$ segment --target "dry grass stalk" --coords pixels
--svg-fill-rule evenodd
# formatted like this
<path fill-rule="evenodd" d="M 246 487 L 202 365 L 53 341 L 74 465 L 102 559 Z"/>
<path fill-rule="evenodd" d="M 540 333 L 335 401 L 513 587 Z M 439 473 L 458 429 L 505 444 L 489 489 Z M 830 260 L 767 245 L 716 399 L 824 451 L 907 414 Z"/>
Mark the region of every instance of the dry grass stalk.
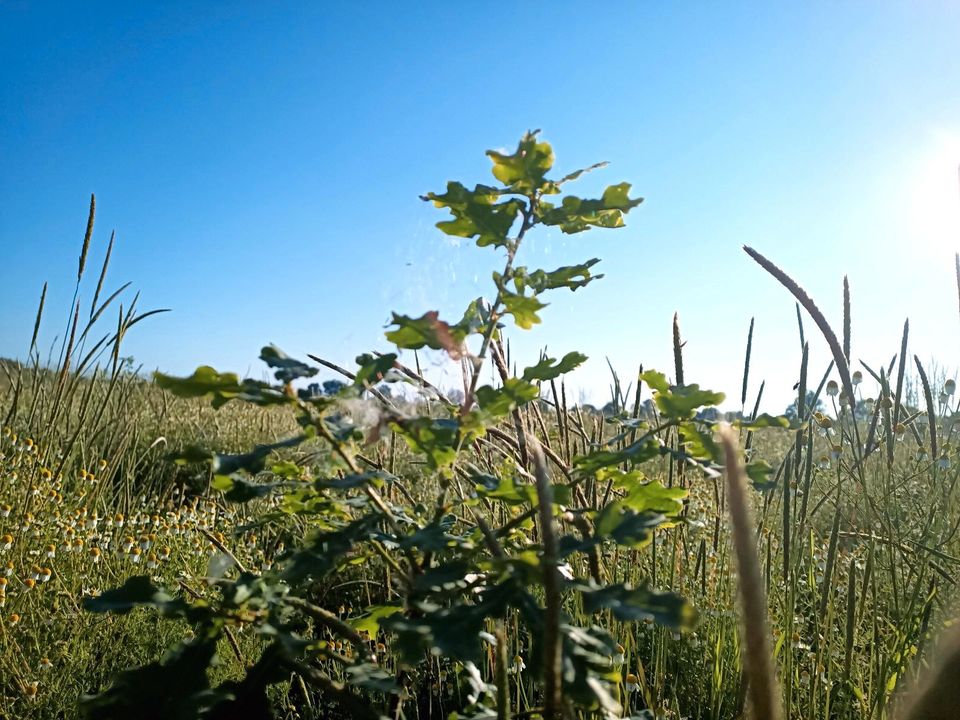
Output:
<path fill-rule="evenodd" d="M 539 443 L 532 435 L 527 438 L 533 464 L 538 498 L 540 529 L 543 548 L 544 590 L 545 600 L 543 650 L 544 678 L 544 717 L 548 720 L 559 718 L 562 705 L 562 648 L 559 627 L 560 623 L 561 601 L 557 566 L 559 549 L 555 531 L 553 515 L 553 494 L 547 466 Z"/>
<path fill-rule="evenodd" d="M 732 523 L 732 537 L 739 575 L 739 592 L 742 609 L 743 631 L 742 659 L 747 679 L 751 716 L 759 720 L 777 720 L 781 717 L 778 688 L 771 661 L 766 614 L 767 607 L 762 576 L 758 560 L 754 526 L 748 504 L 745 475 L 740 461 L 736 436 L 728 425 L 721 429 L 721 438 L 724 447 L 729 510 Z"/>
<path fill-rule="evenodd" d="M 780 268 L 757 251 L 750 247 L 744 246 L 744 251 L 749 255 L 789 291 L 811 316 L 829 345 L 842 385 L 842 389 L 848 398 L 855 397 L 845 352 L 840 342 L 821 311 L 803 288 Z M 859 440 L 859 433 L 856 423 L 853 428 L 857 441 L 855 448 L 858 458 L 861 451 Z"/>
<path fill-rule="evenodd" d="M 944 638 L 939 653 L 939 659 L 926 674 L 925 678 L 910 696 L 902 712 L 896 716 L 901 720 L 954 720 L 960 716 L 960 660 L 960 625 L 955 625 Z"/>
<path fill-rule="evenodd" d="M 844 275 L 843 284 L 843 347 L 844 355 L 848 365 L 851 363 L 851 312 L 850 291 L 848 277 Z"/>

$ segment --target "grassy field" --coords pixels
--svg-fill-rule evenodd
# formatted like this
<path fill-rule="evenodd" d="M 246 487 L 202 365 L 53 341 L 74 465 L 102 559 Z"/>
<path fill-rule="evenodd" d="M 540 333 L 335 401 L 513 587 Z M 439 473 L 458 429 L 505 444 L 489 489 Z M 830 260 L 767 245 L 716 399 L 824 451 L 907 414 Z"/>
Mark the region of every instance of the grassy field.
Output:
<path fill-rule="evenodd" d="M 88 717 L 381 717 L 401 718 L 618 717 L 730 719 L 762 714 L 764 691 L 784 718 L 904 718 L 893 702 L 925 673 L 941 630 L 950 625 L 960 553 L 955 384 L 929 378 L 908 353 L 907 333 L 892 365 L 854 371 L 842 332 L 835 365 L 815 371 L 799 356 L 799 405 L 791 417 L 764 415 L 760 398 L 745 398 L 748 411 L 727 417 L 739 459 L 725 455 L 719 440 L 721 398 L 684 379 L 679 327 L 670 378 L 648 371 L 625 382 L 613 377 L 614 396 L 604 412 L 567 404 L 563 372 L 579 358 L 545 359 L 516 376 L 499 320 L 511 314 L 522 329 L 527 311 L 500 285 L 495 301 L 456 324 L 397 316 L 390 337 L 405 355 L 365 356 L 338 376 L 345 383 L 334 396 L 304 390 L 324 360 L 301 363 L 268 346 L 261 356 L 276 373 L 276 383 L 247 381 L 203 367 L 190 378 L 144 378 L 120 360 L 123 335 L 140 318 L 130 309 L 99 346 L 81 323 L 69 328 L 59 362 L 44 368 L 34 340 L 25 366 L 7 361 L 0 372 L 0 495 L 1 717 L 31 718 Z M 461 358 L 458 346 L 473 334 L 478 345 L 464 364 L 466 400 L 453 401 L 418 375 L 412 353 L 425 346 Z M 599 207 L 562 222 L 611 227 L 630 206 L 621 185 Z M 508 160 L 494 158 L 497 177 L 536 205 L 542 189 L 525 189 Z M 492 362 L 501 382 L 483 387 L 478 380 L 484 361 Z M 537 216 L 529 214 L 508 252 L 507 278 L 524 232 Z M 540 288 L 587 273 L 548 273 Z M 746 507 L 738 502 L 739 463 L 745 463 Z M 529 136 L 528 152 L 546 152 Z"/>

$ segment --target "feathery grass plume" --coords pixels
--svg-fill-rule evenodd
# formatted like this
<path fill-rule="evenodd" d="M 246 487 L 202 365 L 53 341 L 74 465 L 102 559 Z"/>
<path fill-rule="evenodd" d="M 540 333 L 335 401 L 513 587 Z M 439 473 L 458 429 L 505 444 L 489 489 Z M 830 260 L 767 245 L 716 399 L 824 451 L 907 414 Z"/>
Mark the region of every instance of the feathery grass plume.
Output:
<path fill-rule="evenodd" d="M 755 318 L 751 317 L 746 348 L 741 397 L 741 412 L 745 407 L 746 398 L 747 392 L 749 371 L 752 348 L 752 342 Z"/>
<path fill-rule="evenodd" d="M 938 457 L 938 444 L 936 423 L 937 419 L 935 412 L 932 394 L 926 374 L 920 361 L 918 356 L 914 355 L 914 360 L 917 368 L 924 394 L 927 412 L 930 437 L 930 445 L 931 457 L 935 459 Z"/>
<path fill-rule="evenodd" d="M 899 367 L 894 402 L 894 406 L 893 421 L 894 425 L 900 422 L 900 418 L 902 406 L 902 395 L 904 380 L 905 370 L 907 362 L 907 346 L 909 330 L 909 319 L 906 319 L 904 323 L 901 345 L 901 350 L 899 356 Z"/>
<path fill-rule="evenodd" d="M 554 525 L 553 512 L 553 492 L 548 470 L 540 444 L 531 434 L 528 438 L 528 445 L 534 468 L 541 536 L 543 547 L 543 581 L 545 600 L 543 646 L 544 681 L 544 710 L 543 715 L 546 720 L 558 720 L 562 705 L 562 648 L 560 635 L 561 595 L 557 567 L 559 551 Z"/>
<path fill-rule="evenodd" d="M 96 206 L 95 195 L 91 194 L 90 206 L 87 224 L 81 252 L 79 259 L 77 282 L 79 283 L 82 277 L 91 240 L 94 226 L 95 212 Z"/>
<path fill-rule="evenodd" d="M 851 336 L 851 316 L 850 293 L 848 277 L 845 275 L 843 279 L 843 346 L 844 356 L 849 366 L 850 360 Z M 851 402 L 853 401 L 851 396 Z"/>
<path fill-rule="evenodd" d="M 677 386 L 684 386 L 684 380 L 682 354 L 682 345 L 680 333 L 678 314 L 675 312 L 673 320 L 673 347 L 676 381 Z"/>
<path fill-rule="evenodd" d="M 45 281 L 42 291 L 34 325 L 30 347 L 30 353 L 33 353 L 36 347 L 36 343 L 39 329 L 44 308 L 48 285 Z"/>
<path fill-rule="evenodd" d="M 960 674 L 960 625 L 954 624 L 945 637 L 938 652 L 939 660 L 932 665 L 918 686 L 909 696 L 903 711 L 896 716 L 901 720 L 956 720 L 960 715 L 960 683 L 956 682 Z"/>
<path fill-rule="evenodd" d="M 730 426 L 724 425 L 719 433 L 724 447 L 729 511 L 733 527 L 732 537 L 739 575 L 739 592 L 742 608 L 744 642 L 741 649 L 748 685 L 751 713 L 756 720 L 778 720 L 781 716 L 777 683 L 772 665 L 769 644 L 763 581 L 757 555 L 755 532 L 748 504 L 744 471 L 739 459 L 736 437 Z"/>
<path fill-rule="evenodd" d="M 855 396 L 845 353 L 832 329 L 824 316 L 812 299 L 793 279 L 777 266 L 761 254 L 749 246 L 744 246 L 744 251 L 794 295 L 796 299 L 807 311 L 811 316 L 829 345 L 847 397 L 852 400 Z M 854 423 L 853 428 L 857 438 L 855 449 L 858 459 L 861 451 L 858 426 Z"/>

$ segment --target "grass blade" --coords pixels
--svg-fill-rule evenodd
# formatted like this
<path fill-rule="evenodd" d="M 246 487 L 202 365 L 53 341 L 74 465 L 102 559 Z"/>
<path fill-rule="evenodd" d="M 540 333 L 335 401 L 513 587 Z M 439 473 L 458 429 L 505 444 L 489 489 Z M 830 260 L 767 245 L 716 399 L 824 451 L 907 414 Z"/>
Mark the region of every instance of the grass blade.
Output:
<path fill-rule="evenodd" d="M 744 366 L 741 399 L 741 410 L 744 409 L 746 400 L 748 384 L 749 369 L 752 349 L 752 342 L 755 318 L 752 317 L 750 323 L 747 342 Z"/>
<path fill-rule="evenodd" d="M 848 367 L 850 363 L 851 331 L 851 318 L 850 295 L 849 282 L 847 276 L 844 276 L 843 283 L 843 350 Z"/>

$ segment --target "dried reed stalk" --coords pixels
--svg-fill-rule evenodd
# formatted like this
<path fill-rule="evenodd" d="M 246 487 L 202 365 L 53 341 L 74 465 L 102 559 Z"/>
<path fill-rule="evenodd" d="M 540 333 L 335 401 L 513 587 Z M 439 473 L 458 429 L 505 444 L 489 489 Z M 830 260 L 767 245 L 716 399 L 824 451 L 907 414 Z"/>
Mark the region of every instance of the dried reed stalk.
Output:
<path fill-rule="evenodd" d="M 543 647 L 544 683 L 544 719 L 553 720 L 559 718 L 562 705 L 562 647 L 560 635 L 561 594 L 557 565 L 559 551 L 553 516 L 553 494 L 547 466 L 539 442 L 532 435 L 527 438 L 536 480 L 541 539 L 543 547 L 543 580 L 545 599 Z"/>
<path fill-rule="evenodd" d="M 960 716 L 960 643 L 960 625 L 955 625 L 945 637 L 938 653 L 939 658 L 926 674 L 924 679 L 908 698 L 903 712 L 898 713 L 897 717 L 901 720 L 954 720 Z"/>
<path fill-rule="evenodd" d="M 742 658 L 748 685 L 751 716 L 757 720 L 778 720 L 781 716 L 778 687 L 772 664 L 768 638 L 764 586 L 757 555 L 754 526 L 748 504 L 745 475 L 739 457 L 736 435 L 728 425 L 721 429 L 721 439 L 724 447 L 729 511 L 732 523 L 732 537 L 739 575 L 739 593 L 741 602 L 743 639 Z"/>

